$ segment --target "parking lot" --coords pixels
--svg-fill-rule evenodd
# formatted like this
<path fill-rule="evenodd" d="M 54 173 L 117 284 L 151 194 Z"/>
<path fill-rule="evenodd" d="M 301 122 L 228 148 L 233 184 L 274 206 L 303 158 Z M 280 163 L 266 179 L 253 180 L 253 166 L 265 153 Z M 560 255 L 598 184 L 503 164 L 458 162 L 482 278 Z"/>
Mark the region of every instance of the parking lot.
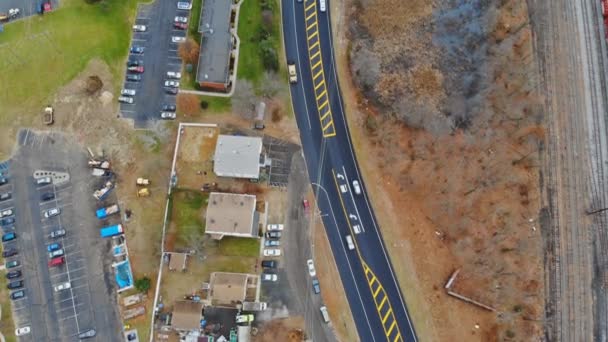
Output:
<path fill-rule="evenodd" d="M 86 165 L 87 155 L 58 134 L 37 134 L 24 129 L 18 136 L 19 149 L 9 162 L 3 176 L 9 180 L 8 184 L 0 187 L 0 193 L 11 192 L 10 200 L 0 202 L 0 211 L 13 208 L 15 223 L 2 226 L 4 233 L 14 231 L 18 238 L 4 244 L 4 250 L 15 248 L 18 254 L 4 260 L 7 264 L 11 261 L 17 261 L 21 264 L 8 270 L 21 270 L 21 276 L 8 281 L 23 280 L 23 288 L 12 292 L 23 290 L 25 297 L 13 301 L 14 322 L 17 328 L 27 326 L 31 327 L 31 333 L 20 338 L 24 341 L 75 341 L 79 332 L 94 328 L 98 335 L 92 340 L 105 341 L 117 341 L 121 337 L 121 329 L 109 263 L 111 259 L 109 242 L 101 241 L 94 212 L 96 203 L 91 194 L 95 181 Z M 54 243 L 60 244 L 53 248 L 63 250 L 64 264 L 50 267 L 49 245 Z M 36 179 L 52 175 L 51 184 L 37 184 Z M 56 216 L 46 218 L 44 213 L 53 208 L 61 210 Z M 67 231 L 65 236 L 53 238 L 50 233 L 59 229 Z M 59 290 L 56 286 L 70 283 L 69 288 Z"/>
<path fill-rule="evenodd" d="M 52 10 L 56 9 L 59 4 L 58 0 L 0 0 L 0 13 L 8 13 L 9 9 L 18 8 L 20 12 L 19 16 L 14 19 L 15 20 L 37 14 L 40 8 L 40 5 L 45 2 L 50 2 Z"/>
<path fill-rule="evenodd" d="M 263 144 L 268 156 L 271 160 L 271 164 L 268 168 L 268 181 L 270 186 L 283 187 L 287 187 L 293 154 L 301 148 L 298 145 L 266 135 L 263 138 Z"/>
<path fill-rule="evenodd" d="M 129 53 L 129 60 L 143 61 L 144 72 L 140 74 L 141 81 L 128 81 L 125 74 L 125 82 L 122 89 L 133 89 L 137 92 L 133 98 L 133 104 L 121 103 L 120 108 L 122 115 L 127 118 L 133 119 L 136 128 L 146 128 L 148 123 L 160 118 L 160 114 L 164 105 L 175 105 L 176 95 L 167 93 L 164 84 L 167 79 L 167 72 L 181 72 L 182 62 L 178 55 L 178 43 L 172 42 L 172 37 L 186 37 L 186 31 L 174 28 L 173 23 L 176 16 L 189 18 L 190 10 L 177 10 L 177 1 L 156 1 L 152 4 L 139 6 L 135 25 L 144 25 L 147 29 L 143 32 L 133 32 L 131 47 L 136 46 L 145 48 L 143 53 Z M 190 25 L 198 23 L 187 23 Z M 128 70 L 126 74 L 131 74 Z"/>

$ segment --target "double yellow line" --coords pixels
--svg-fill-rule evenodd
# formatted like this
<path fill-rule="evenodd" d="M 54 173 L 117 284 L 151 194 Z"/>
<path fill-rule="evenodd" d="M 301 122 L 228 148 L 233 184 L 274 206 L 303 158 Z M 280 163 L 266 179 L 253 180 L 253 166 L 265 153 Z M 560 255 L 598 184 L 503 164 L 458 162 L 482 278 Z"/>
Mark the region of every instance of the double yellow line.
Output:
<path fill-rule="evenodd" d="M 398 342 L 403 340 L 402 336 L 395 317 L 393 309 L 387 294 L 378 278 L 375 275 L 370 267 L 366 263 L 361 255 L 355 236 L 350 219 L 345 207 L 344 200 L 342 196 L 336 175 L 334 170 L 332 168 L 332 173 L 339 198 L 353 241 L 357 255 L 362 265 L 370 291 L 373 297 L 377 312 L 383 325 L 383 329 L 388 341 Z"/>

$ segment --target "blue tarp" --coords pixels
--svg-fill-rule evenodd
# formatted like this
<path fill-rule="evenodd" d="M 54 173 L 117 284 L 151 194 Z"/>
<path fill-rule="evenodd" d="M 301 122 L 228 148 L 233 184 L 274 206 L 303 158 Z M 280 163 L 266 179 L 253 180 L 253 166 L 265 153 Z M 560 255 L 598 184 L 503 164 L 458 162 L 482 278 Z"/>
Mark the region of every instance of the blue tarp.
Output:
<path fill-rule="evenodd" d="M 116 265 L 115 270 L 116 274 L 115 278 L 118 285 L 120 289 L 132 286 L 133 284 L 133 278 L 131 269 L 130 264 L 128 260 L 127 260 L 122 263 Z"/>

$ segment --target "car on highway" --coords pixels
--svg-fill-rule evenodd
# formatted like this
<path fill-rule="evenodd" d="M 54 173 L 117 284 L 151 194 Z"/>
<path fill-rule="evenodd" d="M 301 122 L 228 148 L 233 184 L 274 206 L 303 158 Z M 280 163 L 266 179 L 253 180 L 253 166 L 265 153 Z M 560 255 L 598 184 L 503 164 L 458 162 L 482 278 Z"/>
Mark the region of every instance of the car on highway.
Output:
<path fill-rule="evenodd" d="M 62 211 L 58 208 L 52 208 L 45 211 L 44 210 L 43 216 L 46 218 L 50 218 L 59 215 L 61 212 Z"/>
<path fill-rule="evenodd" d="M 181 43 L 186 41 L 186 38 L 185 37 L 177 36 L 172 36 L 172 42 L 175 43 Z"/>
<path fill-rule="evenodd" d="M 261 280 L 264 281 L 271 282 L 275 282 L 279 279 L 278 278 L 277 274 L 267 273 L 262 273 L 261 276 Z"/>
<path fill-rule="evenodd" d="M 141 60 L 128 60 L 127 62 L 127 66 L 129 67 L 136 66 L 143 66 L 143 61 Z"/>
<path fill-rule="evenodd" d="M 71 288 L 71 284 L 70 282 L 67 282 L 60 284 L 54 287 L 54 291 L 57 292 L 64 290 L 69 289 Z"/>
<path fill-rule="evenodd" d="M 326 10 L 326 0 L 319 0 L 319 8 L 321 12 L 325 12 Z"/>
<path fill-rule="evenodd" d="M 2 235 L 2 242 L 6 242 L 11 241 L 16 239 L 16 233 L 12 232 L 9 232 Z"/>
<path fill-rule="evenodd" d="M 321 314 L 324 322 L 327 323 L 331 322 L 330 321 L 328 311 L 326 307 L 327 306 L 322 306 L 320 309 Z"/>
<path fill-rule="evenodd" d="M 61 257 L 51 259 L 48 263 L 48 266 L 51 267 L 62 265 L 65 263 L 65 259 L 63 256 Z"/>
<path fill-rule="evenodd" d="M 133 45 L 130 49 L 130 53 L 135 54 L 143 54 L 144 52 L 144 47 Z"/>
<path fill-rule="evenodd" d="M 51 184 L 52 180 L 51 177 L 46 176 L 48 177 L 44 177 L 38 178 L 36 180 L 36 184 L 39 185 L 44 185 Z"/>
<path fill-rule="evenodd" d="M 279 249 L 264 249 L 263 254 L 264 256 L 269 257 L 276 257 L 281 256 L 281 250 Z"/>
<path fill-rule="evenodd" d="M 10 295 L 10 298 L 13 300 L 17 300 L 25 297 L 25 291 L 23 290 L 19 290 L 14 292 L 13 291 Z"/>
<path fill-rule="evenodd" d="M 170 80 L 166 80 L 164 84 L 165 87 L 168 87 L 179 88 L 180 84 L 178 81 Z"/>
<path fill-rule="evenodd" d="M 28 326 L 24 326 L 26 327 L 17 328 L 15 331 L 15 335 L 17 336 L 21 336 L 29 334 L 31 332 L 31 328 Z"/>
<path fill-rule="evenodd" d="M 288 62 L 288 67 L 289 81 L 292 85 L 293 84 L 297 83 L 297 76 L 295 64 L 292 62 Z"/>
<path fill-rule="evenodd" d="M 119 102 L 121 103 L 132 104 L 134 103 L 134 99 L 132 97 L 124 96 L 120 96 L 118 99 Z"/>
<path fill-rule="evenodd" d="M 4 178 L 0 178 L 0 185 L 4 185 L 8 183 L 8 179 Z"/>
<path fill-rule="evenodd" d="M 88 330 L 78 334 L 78 338 L 81 339 L 83 339 L 95 337 L 96 333 L 97 332 L 93 329 L 90 329 Z"/>
<path fill-rule="evenodd" d="M 312 284 L 313 290 L 315 294 L 319 294 L 320 292 L 320 284 L 318 279 L 314 278 L 312 281 Z"/>
<path fill-rule="evenodd" d="M 261 266 L 264 268 L 277 268 L 278 262 L 274 260 L 264 260 L 261 262 Z"/>
<path fill-rule="evenodd" d="M 180 10 L 190 10 L 192 8 L 192 4 L 189 2 L 183 2 L 181 1 L 177 3 L 177 8 Z"/>
<path fill-rule="evenodd" d="M 147 29 L 148 28 L 144 25 L 133 25 L 133 31 L 138 32 L 145 32 Z"/>
<path fill-rule="evenodd" d="M 7 288 L 10 289 L 17 289 L 22 288 L 24 283 L 23 280 L 18 280 L 16 281 L 10 282 L 7 284 Z"/>
<path fill-rule="evenodd" d="M 160 116 L 162 120 L 163 119 L 168 120 L 176 119 L 176 113 L 174 112 L 161 112 Z"/>
<path fill-rule="evenodd" d="M 132 66 L 127 68 L 128 72 L 137 73 L 144 73 L 144 67 L 142 66 Z"/>
<path fill-rule="evenodd" d="M 17 260 L 13 260 L 5 263 L 5 267 L 8 269 L 13 268 L 20 266 L 20 262 Z"/>
<path fill-rule="evenodd" d="M 8 279 L 12 279 L 19 278 L 22 274 L 23 273 L 19 270 L 14 270 L 6 273 L 6 278 Z"/>
<path fill-rule="evenodd" d="M 312 277 L 316 276 L 316 272 L 313 260 L 312 259 L 308 259 L 307 262 L 307 266 L 309 274 Z"/>
<path fill-rule="evenodd" d="M 165 88 L 165 92 L 168 94 L 174 95 L 178 94 L 178 89 L 176 88 Z"/>
<path fill-rule="evenodd" d="M 358 180 L 354 180 L 352 181 L 353 191 L 356 193 L 354 194 L 360 195 L 361 193 L 361 188 Z"/>
<path fill-rule="evenodd" d="M 0 212 L 0 218 L 2 218 L 13 215 L 13 210 L 11 209 L 6 209 L 1 211 Z"/>
<path fill-rule="evenodd" d="M 134 89 L 122 89 L 121 91 L 121 95 L 126 96 L 135 96 L 136 94 L 136 90 Z"/>
<path fill-rule="evenodd" d="M 66 235 L 66 233 L 65 229 L 56 229 L 50 233 L 50 237 L 53 238 L 57 238 L 62 237 Z"/>
<path fill-rule="evenodd" d="M 282 224 L 268 224 L 267 227 L 267 231 L 282 231 L 284 229 L 284 225 Z"/>
<path fill-rule="evenodd" d="M 346 234 L 345 239 L 347 243 L 347 246 L 349 250 L 354 250 L 355 248 L 353 240 L 351 235 L 347 235 Z"/>
<path fill-rule="evenodd" d="M 309 212 L 310 204 L 308 200 L 304 199 L 302 203 L 303 203 L 303 206 L 305 210 L 305 212 Z"/>
<path fill-rule="evenodd" d="M 49 253 L 48 254 L 50 259 L 53 259 L 59 257 L 63 257 L 64 253 L 64 250 L 62 249 L 58 249 L 53 251 Z"/>
<path fill-rule="evenodd" d="M 183 16 L 177 16 L 174 18 L 174 22 L 181 23 L 186 23 L 188 22 L 188 18 Z"/>
<path fill-rule="evenodd" d="M 168 78 L 173 79 L 181 79 L 181 72 L 177 72 L 169 71 L 166 73 Z"/>
<path fill-rule="evenodd" d="M 53 243 L 47 246 L 47 251 L 50 252 L 52 252 L 61 249 L 61 244 L 59 243 Z"/>
<path fill-rule="evenodd" d="M 278 240 L 265 240 L 264 242 L 264 246 L 267 247 L 276 247 L 280 246 L 280 241 Z"/>
<path fill-rule="evenodd" d="M 174 28 L 177 29 L 182 30 L 186 30 L 188 26 L 186 23 L 176 22 L 174 22 L 173 25 Z"/>
<path fill-rule="evenodd" d="M 162 110 L 168 112 L 175 112 L 176 110 L 176 106 L 174 105 L 165 104 L 164 106 L 163 104 Z"/>
<path fill-rule="evenodd" d="M 127 74 L 126 77 L 127 81 L 132 82 L 137 82 L 141 81 L 142 77 L 141 75 L 135 74 Z"/>
<path fill-rule="evenodd" d="M 10 225 L 16 222 L 14 217 L 6 217 L 8 218 L 4 218 L 0 219 L 0 225 L 5 226 Z"/>
<path fill-rule="evenodd" d="M 361 229 L 360 225 L 356 224 L 352 226 L 353 230 L 355 234 L 359 234 L 361 233 Z"/>
<path fill-rule="evenodd" d="M 267 231 L 266 233 L 266 237 L 268 238 L 275 239 L 280 239 L 282 234 L 281 231 Z"/>
<path fill-rule="evenodd" d="M 2 253 L 3 258 L 6 258 L 14 256 L 18 254 L 18 253 L 17 249 L 13 248 L 6 248 Z"/>
<path fill-rule="evenodd" d="M 48 192 L 41 195 L 41 201 L 47 201 L 51 200 L 55 198 L 55 194 L 51 192 Z"/>
<path fill-rule="evenodd" d="M 236 322 L 237 324 L 250 323 L 254 321 L 254 315 L 252 314 L 243 314 L 241 315 L 237 315 L 236 318 Z"/>
<path fill-rule="evenodd" d="M 8 193 L 4 193 L 0 194 L 0 201 L 4 201 L 10 199 L 12 196 L 10 192 L 6 192 Z"/>

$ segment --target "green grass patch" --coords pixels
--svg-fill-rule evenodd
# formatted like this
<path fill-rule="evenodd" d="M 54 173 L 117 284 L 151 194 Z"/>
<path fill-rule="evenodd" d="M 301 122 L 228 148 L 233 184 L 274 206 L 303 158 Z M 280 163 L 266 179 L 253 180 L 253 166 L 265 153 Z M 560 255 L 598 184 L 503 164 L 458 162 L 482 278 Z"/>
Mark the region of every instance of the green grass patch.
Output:
<path fill-rule="evenodd" d="M 219 251 L 221 255 L 231 256 L 250 257 L 256 257 L 259 255 L 260 241 L 259 239 L 242 238 L 225 236 L 219 242 Z"/>
<path fill-rule="evenodd" d="M 208 108 L 204 110 L 205 112 L 218 113 L 223 113 L 231 111 L 231 99 L 228 97 L 226 97 L 200 96 L 201 101 L 206 101 L 208 104 Z"/>
<path fill-rule="evenodd" d="M 12 342 L 16 341 L 15 331 L 15 327 L 12 315 L 11 306 L 9 295 L 9 292 L 6 287 L 7 283 L 7 280 L 5 276 L 5 272 L 0 273 L 0 306 L 2 311 L 1 315 L 0 326 L 0 330 L 4 336 L 7 342 Z"/>
<path fill-rule="evenodd" d="M 80 73 L 91 59 L 100 58 L 109 65 L 118 85 L 124 69 L 124 61 L 129 49 L 131 19 L 135 11 L 137 0 L 109 0 L 92 5 L 87 4 L 82 0 L 63 0 L 59 9 L 43 16 L 35 16 L 5 26 L 5 31 L 0 36 L 0 101 L 4 110 L 0 118 L 0 124 L 7 124 L 13 120 L 13 116 L 6 113 L 16 112 L 20 114 L 29 113 L 33 116 L 38 114 L 41 106 L 50 100 L 50 96 Z"/>
<path fill-rule="evenodd" d="M 202 208 L 207 205 L 208 195 L 198 191 L 186 190 L 180 190 L 175 191 L 172 197 L 172 219 L 175 223 L 177 230 L 177 237 L 176 244 L 180 246 L 188 246 L 191 239 L 191 237 L 204 234 L 204 223 L 202 220 Z"/>
<path fill-rule="evenodd" d="M 192 38 L 200 44 L 201 35 L 198 31 L 198 28 L 200 19 L 201 11 L 203 0 L 192 0 L 192 8 L 190 12 L 189 24 L 188 31 L 188 36 Z"/>

